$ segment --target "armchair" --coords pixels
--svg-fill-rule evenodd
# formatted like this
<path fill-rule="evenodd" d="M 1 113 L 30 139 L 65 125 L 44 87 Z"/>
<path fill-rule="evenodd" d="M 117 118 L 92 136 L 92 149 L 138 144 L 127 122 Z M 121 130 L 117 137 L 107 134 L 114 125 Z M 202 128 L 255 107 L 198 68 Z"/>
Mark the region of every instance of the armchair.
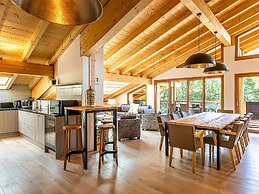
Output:
<path fill-rule="evenodd" d="M 174 147 L 180 148 L 181 153 L 181 157 L 182 155 L 182 151 L 181 149 L 185 149 L 193 152 L 192 161 L 192 172 L 195 173 L 196 157 L 196 152 L 200 147 L 202 151 L 202 163 L 204 164 L 205 155 L 203 143 L 203 139 L 204 131 L 202 130 L 195 132 L 195 127 L 192 125 L 184 125 L 173 123 L 170 124 L 168 124 L 168 129 L 170 146 L 169 165 L 170 166 L 172 166 L 173 146 Z"/>
<path fill-rule="evenodd" d="M 139 140 L 141 135 L 140 124 L 140 119 L 136 118 L 136 115 L 124 115 L 126 116 L 121 116 L 120 120 L 118 120 L 118 138 L 119 142 L 122 138 L 132 138 L 137 137 Z"/>
<path fill-rule="evenodd" d="M 143 114 L 142 119 L 142 129 L 145 130 L 152 130 L 159 131 L 159 129 L 157 117 L 157 113 L 150 113 L 146 114 Z"/>

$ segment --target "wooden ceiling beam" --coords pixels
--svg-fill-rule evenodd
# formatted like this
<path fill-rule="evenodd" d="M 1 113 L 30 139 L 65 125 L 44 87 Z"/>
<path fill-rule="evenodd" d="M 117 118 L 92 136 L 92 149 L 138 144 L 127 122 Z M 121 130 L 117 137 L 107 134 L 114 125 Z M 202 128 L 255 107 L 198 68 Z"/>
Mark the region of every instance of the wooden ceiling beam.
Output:
<path fill-rule="evenodd" d="M 40 81 L 42 77 L 38 76 L 35 76 L 28 85 L 29 90 L 33 90 L 31 89 Z"/>
<path fill-rule="evenodd" d="M 115 54 L 120 50 L 131 42 L 142 33 L 149 27 L 166 14 L 172 9 L 180 2 L 178 1 L 169 1 L 166 5 L 159 10 L 151 17 L 141 26 L 136 30 L 124 39 L 117 44 L 114 48 L 108 51 L 105 55 L 105 60 L 109 59 L 111 57 Z"/>
<path fill-rule="evenodd" d="M 21 60 L 24 61 L 26 61 L 28 59 L 35 48 L 43 35 L 47 28 L 49 24 L 50 23 L 42 20 L 40 20 L 36 28 L 36 29 L 33 33 L 30 39 L 30 40 L 27 45 L 26 45 L 24 50 L 22 56 Z"/>
<path fill-rule="evenodd" d="M 48 64 L 54 64 L 58 59 L 64 52 L 72 43 L 78 36 L 80 34 L 81 34 L 86 27 L 88 25 L 83 25 L 79 26 L 75 26 L 63 41 L 56 51 L 55 52 L 48 62 Z"/>
<path fill-rule="evenodd" d="M 108 95 L 104 98 L 104 102 L 108 101 L 108 99 L 112 99 L 117 97 L 130 91 L 134 89 L 140 85 L 138 84 L 130 84 L 117 91 L 113 93 Z"/>
<path fill-rule="evenodd" d="M 227 31 L 220 22 L 210 9 L 206 3 L 202 0 L 180 0 L 196 17 L 198 13 L 202 13 L 201 18 L 200 16 L 200 20 L 213 34 L 216 30 L 218 32 L 216 36 L 225 46 L 230 46 L 231 44 L 231 37 Z"/>
<path fill-rule="evenodd" d="M 32 97 L 36 100 L 40 98 L 41 98 L 41 96 L 45 94 L 51 87 L 52 85 L 51 80 L 47 77 L 42 77 L 40 81 L 33 87 L 32 92 Z"/>
<path fill-rule="evenodd" d="M 141 89 L 142 89 L 147 86 L 144 85 L 142 85 L 129 92 L 127 93 L 130 94 L 131 94 L 140 90 Z"/>
<path fill-rule="evenodd" d="M 147 78 L 131 76 L 116 74 L 109 73 L 105 73 L 104 76 L 104 80 L 107 81 L 124 82 L 128 82 L 134 84 L 146 84 L 150 85 L 152 84 L 152 80 Z"/>
<path fill-rule="evenodd" d="M 179 16 L 175 18 L 167 25 L 163 28 L 160 29 L 150 36 L 141 44 L 129 52 L 127 52 L 115 62 L 109 67 L 108 68 L 108 72 L 112 72 L 118 68 L 124 65 L 125 62 L 128 61 L 132 58 L 137 56 L 137 54 L 146 48 L 152 43 L 169 31 L 181 22 L 186 19 L 192 14 L 186 9 L 184 9 Z M 187 29 L 191 30 L 191 26 Z M 126 72 L 127 71 L 123 72 L 126 73 Z M 173 40 L 172 38 L 171 41 Z"/>
<path fill-rule="evenodd" d="M 140 66 L 136 67 L 132 72 L 133 76 L 147 70 L 151 67 L 157 64 L 158 60 L 159 61 L 167 60 L 168 57 L 173 58 L 179 56 L 182 52 L 186 52 L 190 49 L 193 49 L 193 47 L 197 46 L 197 41 L 195 45 L 193 42 L 195 41 L 194 37 L 198 35 L 192 34 L 187 37 L 185 37 L 181 39 L 177 42 L 165 50 L 165 49 L 158 53 L 153 57 L 146 60 L 142 60 L 144 61 L 140 63 Z M 250 17 L 255 14 L 257 10 L 252 7 L 238 17 L 232 18 L 232 20 L 229 20 L 225 22 L 223 22 L 224 25 L 228 30 L 231 35 L 239 28 L 232 28 L 232 26 L 235 26 L 241 22 L 239 21 L 245 21 L 245 19 Z M 207 33 L 201 35 L 202 43 L 210 38 L 212 34 L 207 32 Z M 224 21 L 226 19 L 224 14 L 223 15 L 219 17 L 220 21 Z M 256 17 L 254 20 L 248 20 L 253 23 L 256 21 Z M 201 32 L 203 33 L 204 28 L 201 28 Z M 178 51 L 183 48 L 186 48 L 180 52 Z M 249 23 L 245 22 L 247 23 L 245 24 L 249 26 Z M 189 45 L 188 48 L 185 46 Z M 250 4 L 247 6 L 251 6 Z"/>
<path fill-rule="evenodd" d="M 143 50 L 142 50 L 134 56 L 132 54 L 131 59 L 130 59 L 125 62 L 123 62 L 120 64 L 126 67 L 121 70 L 122 75 L 123 74 L 124 74 L 132 70 L 133 70 L 132 76 L 138 74 L 138 70 L 136 71 L 135 69 L 142 64 L 143 66 L 147 66 L 146 65 L 145 61 L 150 59 L 154 61 L 160 60 L 164 55 L 163 51 L 171 45 L 180 39 L 184 39 L 181 37 L 184 36 L 189 33 L 195 30 L 195 34 L 194 31 L 193 34 L 192 41 L 195 41 L 197 38 L 197 20 L 190 12 L 186 7 L 185 11 L 178 14 L 179 19 L 175 18 L 175 21 L 184 22 L 186 26 L 182 27 L 182 26 L 175 29 L 170 35 L 159 41 L 155 47 L 151 47 L 147 49 Z M 229 6 L 237 0 L 229 0 L 231 1 L 219 2 L 213 5 L 210 3 L 208 4 L 212 7 L 214 14 L 218 14 Z M 201 29 L 201 33 L 203 33 L 207 31 L 206 27 L 202 26 Z M 174 27 L 170 25 L 168 29 L 166 30 L 170 30 Z M 143 44 L 139 46 L 142 48 Z M 141 70 L 142 67 L 138 68 Z M 148 39 L 148 41 L 150 40 L 152 39 Z M 178 48 L 176 46 L 176 48 L 174 50 Z M 160 36 L 156 37 L 159 38 Z M 133 50 L 136 51 L 136 49 Z"/>
<path fill-rule="evenodd" d="M 127 24 L 141 12 L 144 8 L 152 2 L 152 0 L 109 0 L 104 7 L 102 18 L 93 23 L 88 25 L 81 35 L 81 56 L 90 56 L 100 48 L 103 46 L 111 39 Z"/>
<path fill-rule="evenodd" d="M 52 79 L 54 73 L 53 66 L 49 65 L 43 65 L 30 63 L 17 61 L 7 60 L 4 59 L 0 60 L 0 72 L 9 73 L 21 74 L 26 75 L 45 76 L 46 76 Z"/>

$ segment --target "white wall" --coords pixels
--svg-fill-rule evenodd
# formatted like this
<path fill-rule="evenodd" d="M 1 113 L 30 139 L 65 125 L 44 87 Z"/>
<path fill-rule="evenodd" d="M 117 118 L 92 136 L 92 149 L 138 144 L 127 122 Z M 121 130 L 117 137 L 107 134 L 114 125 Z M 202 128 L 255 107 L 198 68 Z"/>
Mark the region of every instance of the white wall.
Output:
<path fill-rule="evenodd" d="M 0 90 L 0 102 L 12 102 L 17 100 L 21 100 L 31 96 L 31 92 L 28 87 L 27 85 L 13 85 L 10 89 L 6 90 Z"/>
<path fill-rule="evenodd" d="M 238 73 L 240 73 L 259 72 L 259 59 L 251 59 L 235 61 L 235 50 L 234 46 L 230 46 L 232 47 L 228 47 L 224 48 L 224 63 L 228 66 L 230 71 L 224 75 L 224 81 L 225 85 L 224 89 L 225 93 L 224 99 L 225 103 L 225 109 L 234 109 L 234 75 Z M 156 80 L 167 79 L 178 78 L 195 77 L 204 76 L 203 71 L 203 69 L 196 69 L 178 68 L 173 68 L 153 79 Z M 153 95 L 154 97 L 154 92 Z"/>
<path fill-rule="evenodd" d="M 58 74 L 57 78 L 58 80 L 58 84 L 67 84 L 82 83 L 82 63 L 83 65 L 82 57 L 80 57 L 80 36 L 78 36 L 63 54 L 62 54 L 58 60 Z"/>

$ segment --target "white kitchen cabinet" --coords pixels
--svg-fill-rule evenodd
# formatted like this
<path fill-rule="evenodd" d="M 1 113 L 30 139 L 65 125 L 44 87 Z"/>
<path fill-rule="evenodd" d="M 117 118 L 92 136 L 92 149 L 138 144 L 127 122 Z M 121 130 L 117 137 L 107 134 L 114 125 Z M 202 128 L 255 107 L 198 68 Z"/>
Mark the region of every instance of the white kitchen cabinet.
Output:
<path fill-rule="evenodd" d="M 17 111 L 15 110 L 6 110 L 4 111 L 0 111 L 0 134 L 5 133 L 9 133 L 18 131 L 17 130 Z"/>
<path fill-rule="evenodd" d="M 20 133 L 30 138 L 38 143 L 39 143 L 42 145 L 44 145 L 44 141 L 45 117 L 44 115 L 31 112 L 30 112 L 19 110 L 18 113 L 18 128 Z"/>
<path fill-rule="evenodd" d="M 45 116 L 43 115 L 37 114 L 36 123 L 36 132 L 35 130 L 36 134 L 35 133 L 36 137 L 36 141 L 41 144 L 44 145 L 45 131 L 44 133 L 45 127 Z"/>

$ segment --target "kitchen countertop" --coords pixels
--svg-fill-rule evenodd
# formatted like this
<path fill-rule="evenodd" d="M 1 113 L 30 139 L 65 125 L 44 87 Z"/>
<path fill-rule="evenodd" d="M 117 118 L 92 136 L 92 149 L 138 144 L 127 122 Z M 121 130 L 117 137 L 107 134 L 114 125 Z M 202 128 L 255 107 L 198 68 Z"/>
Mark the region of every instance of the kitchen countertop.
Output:
<path fill-rule="evenodd" d="M 65 115 L 51 114 L 46 114 L 39 111 L 30 109 L 18 108 L 0 108 L 0 111 L 6 111 L 15 110 L 19 110 L 33 113 L 38 114 L 44 115 L 47 116 L 51 116 L 58 117 L 63 116 Z"/>

